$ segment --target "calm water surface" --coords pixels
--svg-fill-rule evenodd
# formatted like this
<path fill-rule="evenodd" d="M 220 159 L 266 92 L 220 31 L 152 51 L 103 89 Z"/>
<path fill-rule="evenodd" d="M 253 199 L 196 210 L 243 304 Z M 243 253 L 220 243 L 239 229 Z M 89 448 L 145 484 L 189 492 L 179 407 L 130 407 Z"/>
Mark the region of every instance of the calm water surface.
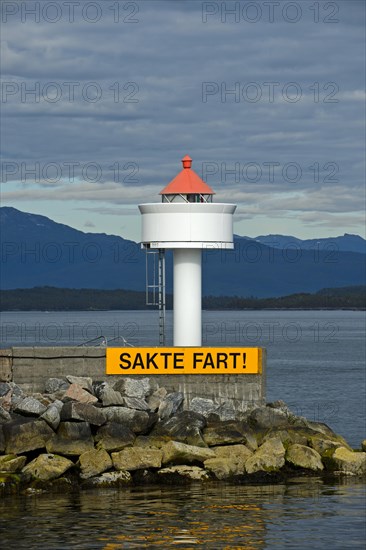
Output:
<path fill-rule="evenodd" d="M 352 478 L 326 483 L 318 478 L 295 478 L 286 484 L 264 486 L 216 484 L 181 487 L 156 487 L 86 491 L 73 495 L 50 495 L 46 494 L 3 498 L 0 502 L 0 547 L 6 549 L 103 549 L 108 550 L 136 548 L 244 548 L 248 549 L 295 548 L 329 549 L 365 548 L 365 517 L 366 507 L 365 484 Z M 203 314 L 203 346 L 262 346 L 267 348 L 267 400 L 284 399 L 294 412 L 328 424 L 356 447 L 366 437 L 365 414 L 365 312 L 329 311 L 216 312 L 210 311 Z M 96 312 L 50 313 L 40 312 L 2 313 L 0 325 L 1 346 L 26 345 L 77 345 L 103 335 L 110 346 L 123 346 L 123 338 L 135 346 L 157 345 L 157 312 L 122 312 Z M 172 340 L 171 312 L 167 312 L 168 346 Z"/>
<path fill-rule="evenodd" d="M 333 549 L 364 548 L 365 485 L 352 480 L 334 485 L 326 485 L 318 477 L 305 480 L 301 478 L 285 485 L 249 486 L 214 485 L 208 486 L 194 485 L 189 488 L 177 487 L 155 487 L 83 492 L 73 495 L 42 495 L 23 497 L 8 497 L 0 502 L 0 524 L 2 549 L 101 549 L 110 550 L 140 548 L 244 548 L 248 549 L 293 548 Z"/>

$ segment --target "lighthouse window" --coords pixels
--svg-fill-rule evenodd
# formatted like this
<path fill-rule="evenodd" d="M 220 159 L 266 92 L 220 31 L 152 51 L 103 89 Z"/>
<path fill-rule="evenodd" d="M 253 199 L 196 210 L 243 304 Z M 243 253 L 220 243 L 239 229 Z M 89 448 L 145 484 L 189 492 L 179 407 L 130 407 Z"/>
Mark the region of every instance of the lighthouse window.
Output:
<path fill-rule="evenodd" d="M 187 201 L 190 202 L 200 202 L 200 195 L 196 194 L 188 194 L 187 197 Z"/>

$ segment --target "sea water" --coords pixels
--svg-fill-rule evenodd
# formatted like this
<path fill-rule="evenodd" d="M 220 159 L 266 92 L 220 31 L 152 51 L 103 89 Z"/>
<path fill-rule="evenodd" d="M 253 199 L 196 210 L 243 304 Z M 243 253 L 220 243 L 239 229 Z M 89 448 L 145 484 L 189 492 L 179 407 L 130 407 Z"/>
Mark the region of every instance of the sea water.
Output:
<path fill-rule="evenodd" d="M 7 549 L 96 549 L 113 550 L 129 548 L 245 548 L 249 549 L 296 548 L 329 549 L 364 548 L 366 499 L 364 482 L 350 477 L 328 480 L 316 477 L 295 477 L 284 484 L 262 485 L 217 483 L 184 487 L 137 487 L 118 490 L 94 490 L 68 494 L 32 494 L 6 497 L 0 500 L 0 546 Z M 261 346 L 267 348 L 267 401 L 283 399 L 295 413 L 316 421 L 325 422 L 357 448 L 366 436 L 365 412 L 365 313 L 356 311 L 211 311 L 203 313 L 203 346 Z M 157 311 L 115 311 L 111 312 L 2 312 L 0 326 L 2 347 L 21 345 L 78 345 L 93 340 L 92 344 L 99 344 L 104 338 L 108 345 L 128 345 L 140 346 L 157 345 Z M 172 332 L 171 312 L 167 312 L 167 345 L 171 344 Z"/>

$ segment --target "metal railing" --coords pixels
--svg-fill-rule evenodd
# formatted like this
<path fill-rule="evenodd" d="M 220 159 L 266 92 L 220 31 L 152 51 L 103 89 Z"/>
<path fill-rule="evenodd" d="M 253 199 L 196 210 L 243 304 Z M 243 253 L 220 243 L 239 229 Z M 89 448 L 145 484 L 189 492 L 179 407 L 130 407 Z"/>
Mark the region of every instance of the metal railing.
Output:
<path fill-rule="evenodd" d="M 113 342 L 121 341 L 123 345 L 123 347 L 134 347 L 134 345 L 128 342 L 125 337 L 121 336 L 119 336 L 112 338 L 108 340 L 105 336 L 101 335 L 99 336 L 79 344 L 78 345 L 77 347 L 84 347 L 88 346 L 95 347 L 107 347 Z"/>

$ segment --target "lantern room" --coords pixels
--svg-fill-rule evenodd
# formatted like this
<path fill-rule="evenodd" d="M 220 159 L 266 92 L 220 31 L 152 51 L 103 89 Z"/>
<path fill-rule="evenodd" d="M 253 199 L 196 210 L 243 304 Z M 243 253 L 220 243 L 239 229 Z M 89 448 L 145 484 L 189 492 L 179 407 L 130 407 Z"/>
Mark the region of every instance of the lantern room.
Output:
<path fill-rule="evenodd" d="M 212 198 L 215 193 L 191 168 L 192 164 L 192 160 L 187 154 L 182 160 L 183 168 L 179 174 L 159 193 L 162 195 L 162 202 L 177 203 L 203 203 L 212 202 Z"/>

